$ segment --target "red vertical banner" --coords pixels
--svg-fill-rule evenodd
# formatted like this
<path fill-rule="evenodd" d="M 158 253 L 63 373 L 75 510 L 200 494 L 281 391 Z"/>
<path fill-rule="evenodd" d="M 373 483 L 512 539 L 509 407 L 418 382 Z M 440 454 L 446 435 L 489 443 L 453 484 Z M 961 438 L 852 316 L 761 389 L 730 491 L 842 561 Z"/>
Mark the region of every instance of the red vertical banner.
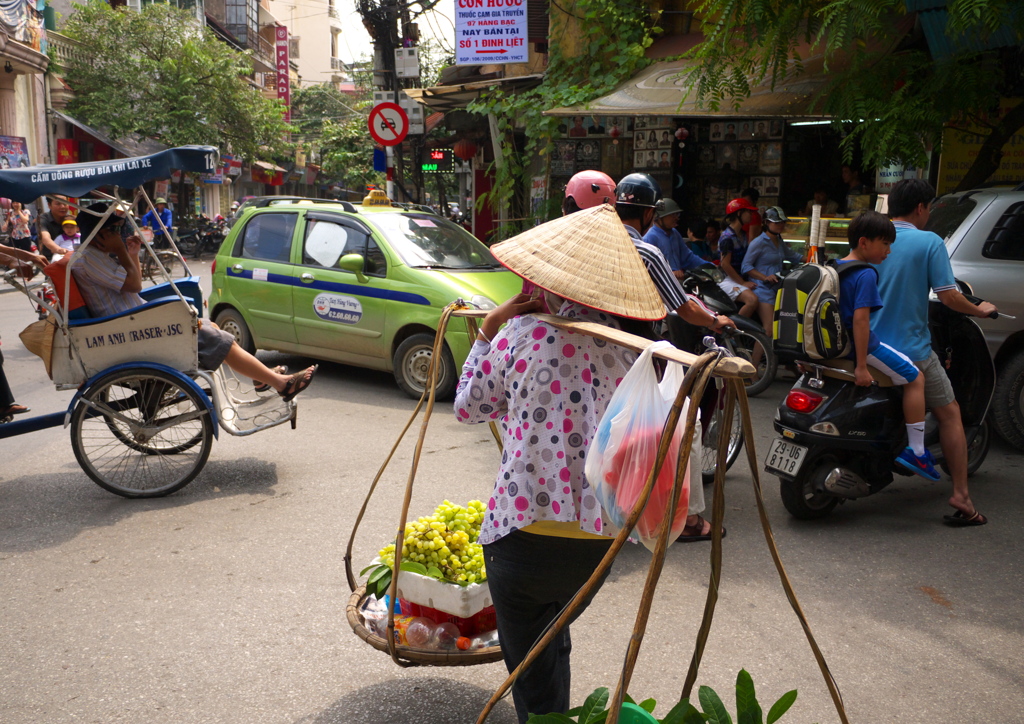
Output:
<path fill-rule="evenodd" d="M 276 77 L 278 98 L 285 104 L 285 113 L 284 118 L 286 122 L 290 122 L 290 84 L 289 51 L 288 28 L 281 26 L 276 26 Z"/>
<path fill-rule="evenodd" d="M 71 139 L 57 139 L 57 164 L 67 164 L 79 162 L 79 146 L 78 141 Z"/>

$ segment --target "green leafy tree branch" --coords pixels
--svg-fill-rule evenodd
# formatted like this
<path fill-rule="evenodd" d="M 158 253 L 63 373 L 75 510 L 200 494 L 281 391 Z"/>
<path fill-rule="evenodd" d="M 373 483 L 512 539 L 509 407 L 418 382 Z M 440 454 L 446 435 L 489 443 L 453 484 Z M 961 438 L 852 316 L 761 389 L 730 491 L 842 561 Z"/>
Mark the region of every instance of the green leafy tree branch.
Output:
<path fill-rule="evenodd" d="M 233 49 L 196 23 L 192 13 L 161 3 L 146 4 L 140 12 L 114 8 L 99 0 L 76 6 L 64 32 L 81 43 L 83 52 L 71 58 L 62 73 L 76 94 L 68 110 L 85 123 L 106 129 L 116 138 L 136 134 L 158 140 L 170 146 L 193 144 L 213 145 L 249 158 L 276 156 L 287 152 L 286 135 L 291 128 L 283 121 L 283 109 L 279 101 L 266 98 L 243 77 L 252 73 L 251 57 Z"/>
<path fill-rule="evenodd" d="M 503 151 L 504 163 L 495 167 L 495 183 L 489 193 L 481 195 L 477 205 L 511 198 L 523 192 L 531 158 L 538 155 L 546 159 L 552 150 L 562 119 L 543 115 L 543 110 L 585 103 L 607 93 L 648 64 L 643 52 L 650 46 L 655 28 L 655 17 L 646 5 L 619 4 L 609 0 L 579 0 L 572 5 L 572 16 L 553 14 L 550 34 L 548 67 L 543 82 L 538 86 L 522 93 L 506 93 L 497 88 L 468 106 L 470 112 L 495 116 Z M 568 54 L 565 39 L 567 33 L 577 34 L 578 54 Z M 506 236 L 518 231 L 519 224 L 510 224 L 502 233 Z M 514 137 L 520 130 L 525 140 L 517 144 Z"/>
<path fill-rule="evenodd" d="M 987 141 L 959 188 L 971 188 L 984 182 L 998 169 L 1004 144 L 1024 126 L 1024 108 L 1000 117 L 997 111 L 1000 99 L 1024 97 L 1021 47 L 985 49 L 993 33 L 1010 31 L 1019 41 L 1024 35 L 1024 16 L 1015 0 L 950 0 L 947 5 L 946 41 L 952 53 L 939 58 L 933 57 L 923 35 L 911 32 L 901 39 L 897 28 L 914 26 L 904 0 L 703 0 L 696 8 L 706 40 L 689 53 L 698 62 L 693 70 L 684 74 L 698 103 L 713 109 L 739 105 L 759 83 L 774 85 L 801 72 L 808 56 L 822 54 L 829 81 L 814 98 L 813 110 L 834 118 L 837 129 L 844 134 L 843 149 L 848 161 L 858 146 L 868 164 L 880 166 L 892 163 L 923 165 L 930 151 L 941 147 L 944 127 L 951 122 L 969 134 L 980 128 Z"/>

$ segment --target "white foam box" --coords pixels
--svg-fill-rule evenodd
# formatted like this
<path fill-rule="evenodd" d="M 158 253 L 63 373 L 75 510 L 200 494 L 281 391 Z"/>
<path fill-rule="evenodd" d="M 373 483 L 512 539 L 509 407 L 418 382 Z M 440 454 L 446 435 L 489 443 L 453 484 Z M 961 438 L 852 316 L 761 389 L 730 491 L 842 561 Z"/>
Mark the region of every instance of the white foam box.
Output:
<path fill-rule="evenodd" d="M 470 618 L 492 604 L 487 582 L 471 584 L 464 586 L 438 580 L 407 571 L 400 571 L 398 578 L 398 597 L 413 603 L 438 610 L 460 618 Z"/>

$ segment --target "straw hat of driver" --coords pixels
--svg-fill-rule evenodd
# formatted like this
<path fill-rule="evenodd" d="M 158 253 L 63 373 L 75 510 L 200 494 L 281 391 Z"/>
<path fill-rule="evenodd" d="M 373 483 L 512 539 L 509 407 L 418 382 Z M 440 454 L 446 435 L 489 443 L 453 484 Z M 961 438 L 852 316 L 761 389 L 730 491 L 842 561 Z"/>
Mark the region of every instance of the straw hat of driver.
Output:
<path fill-rule="evenodd" d="M 541 288 L 569 300 L 623 317 L 645 320 L 662 319 L 665 315 L 664 305 L 631 239 L 613 207 L 608 204 L 602 204 L 539 225 L 492 247 L 491 252 L 507 268 Z"/>

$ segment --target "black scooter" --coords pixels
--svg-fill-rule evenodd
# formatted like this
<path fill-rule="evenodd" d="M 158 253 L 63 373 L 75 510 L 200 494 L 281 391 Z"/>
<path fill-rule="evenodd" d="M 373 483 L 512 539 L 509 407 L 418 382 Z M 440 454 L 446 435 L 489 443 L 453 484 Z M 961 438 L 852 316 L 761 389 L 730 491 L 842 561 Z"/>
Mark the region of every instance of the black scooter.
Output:
<path fill-rule="evenodd" d="M 802 360 L 797 363 L 802 373 L 779 408 L 773 425 L 780 436 L 771 443 L 765 461 L 765 470 L 779 478 L 782 501 L 788 512 L 798 519 L 812 519 L 827 516 L 839 503 L 875 494 L 893 481 L 893 474 L 914 475 L 894 462 L 908 442 L 902 412 L 902 391 L 879 373 L 870 387 L 855 386 L 852 360 L 815 361 Z M 995 383 L 995 368 L 980 328 L 970 317 L 953 311 L 934 299 L 928 311 L 933 348 L 946 369 L 960 407 L 968 445 L 968 474 L 979 470 L 989 450 L 990 432 L 986 418 Z M 948 473 L 940 452 L 937 421 L 929 414 L 926 420 L 925 444 Z M 981 301 L 975 297 L 967 296 L 973 304 Z M 967 293 L 971 290 L 961 282 L 961 289 Z"/>

